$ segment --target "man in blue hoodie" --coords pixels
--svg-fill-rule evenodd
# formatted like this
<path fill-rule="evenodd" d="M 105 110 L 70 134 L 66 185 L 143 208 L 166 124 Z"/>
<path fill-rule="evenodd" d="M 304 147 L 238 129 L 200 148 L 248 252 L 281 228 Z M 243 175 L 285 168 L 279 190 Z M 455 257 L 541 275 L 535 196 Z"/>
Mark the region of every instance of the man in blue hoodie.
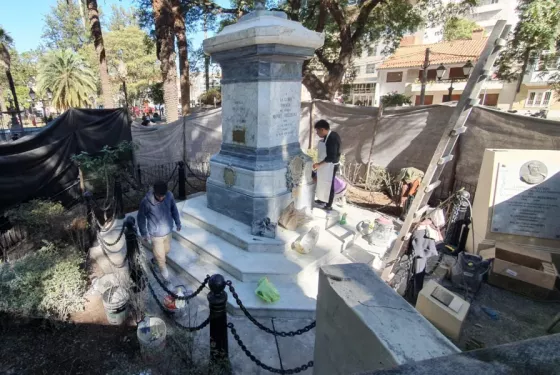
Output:
<path fill-rule="evenodd" d="M 169 273 L 166 264 L 166 256 L 170 250 L 171 234 L 174 222 L 179 232 L 181 229 L 181 223 L 179 214 L 172 192 L 168 191 L 167 184 L 161 181 L 157 181 L 153 187 L 153 191 L 148 192 L 141 202 L 137 217 L 140 233 L 145 242 L 152 240 L 153 252 L 156 262 L 165 281 L 169 282 Z"/>

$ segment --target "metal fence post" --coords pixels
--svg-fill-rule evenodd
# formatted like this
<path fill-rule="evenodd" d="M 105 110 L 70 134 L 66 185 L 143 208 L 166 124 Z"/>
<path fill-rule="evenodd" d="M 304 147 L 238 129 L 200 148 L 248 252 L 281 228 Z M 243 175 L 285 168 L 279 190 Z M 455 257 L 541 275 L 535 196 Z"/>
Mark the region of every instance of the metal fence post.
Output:
<path fill-rule="evenodd" d="M 226 306 L 227 302 L 227 293 L 225 292 L 226 282 L 222 275 L 216 274 L 210 278 L 208 285 L 210 289 L 207 298 L 209 303 L 210 315 L 210 359 L 213 364 L 223 368 L 229 367 L 227 320 Z"/>
<path fill-rule="evenodd" d="M 126 243 L 126 257 L 129 263 L 130 276 L 133 283 L 135 286 L 133 291 L 137 293 L 145 288 L 145 279 L 143 278 L 141 266 L 137 262 L 137 256 L 139 253 L 139 248 L 136 225 L 135 224 L 135 218 L 129 215 L 124 222 L 124 232 Z"/>
<path fill-rule="evenodd" d="M 186 199 L 186 180 L 185 163 L 182 161 L 179 162 L 178 171 L 178 176 L 179 180 L 178 182 L 179 186 L 178 199 L 182 200 Z"/>
<path fill-rule="evenodd" d="M 122 189 L 122 185 L 118 177 L 115 181 L 114 189 L 115 203 L 116 207 L 115 208 L 115 215 L 117 219 L 124 219 L 125 217 L 124 212 L 123 193 Z"/>
<path fill-rule="evenodd" d="M 86 205 L 87 218 L 88 228 L 87 233 L 88 231 L 88 236 L 90 247 L 95 247 L 99 245 L 97 238 L 97 226 L 93 204 L 92 199 L 93 201 L 93 196 L 91 192 L 85 191 L 83 195 Z"/>

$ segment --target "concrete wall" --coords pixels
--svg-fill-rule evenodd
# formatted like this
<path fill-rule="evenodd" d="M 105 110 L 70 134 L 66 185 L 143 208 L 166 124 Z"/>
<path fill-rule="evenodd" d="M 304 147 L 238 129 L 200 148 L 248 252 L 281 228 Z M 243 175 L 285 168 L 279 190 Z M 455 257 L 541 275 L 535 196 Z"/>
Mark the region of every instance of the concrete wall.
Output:
<path fill-rule="evenodd" d="M 408 363 L 458 353 L 458 349 L 399 295 L 384 283 L 368 265 L 361 264 L 322 266 L 319 276 L 319 289 L 316 314 L 316 336 L 314 360 L 314 374 L 319 375 L 339 374 L 343 375 L 388 368 Z"/>

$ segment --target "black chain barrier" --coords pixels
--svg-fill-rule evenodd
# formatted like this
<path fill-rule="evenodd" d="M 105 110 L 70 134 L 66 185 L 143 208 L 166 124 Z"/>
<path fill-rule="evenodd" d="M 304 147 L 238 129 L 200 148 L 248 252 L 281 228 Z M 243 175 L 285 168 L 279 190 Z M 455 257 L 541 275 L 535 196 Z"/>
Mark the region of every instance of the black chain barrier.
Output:
<path fill-rule="evenodd" d="M 108 253 L 109 250 L 106 247 L 105 243 L 101 240 L 99 242 L 99 243 L 103 253 L 106 258 L 114 268 L 120 268 L 124 267 L 124 266 L 127 261 L 127 257 L 126 255 L 123 261 L 120 265 L 113 262 L 110 257 Z M 98 235 L 98 239 L 100 239 L 100 238 Z"/>
<path fill-rule="evenodd" d="M 173 319 L 172 320 L 175 326 L 185 331 L 190 332 L 195 332 L 201 330 L 207 326 L 210 322 L 210 316 L 199 325 L 194 327 L 189 327 L 184 325 Z M 151 294 L 154 299 L 164 314 L 170 317 L 174 317 L 174 312 L 170 311 L 164 307 L 160 301 L 151 285 L 147 279 L 145 284 L 147 284 Z"/>
<path fill-rule="evenodd" d="M 279 369 L 271 367 L 263 363 L 252 354 L 245 345 L 238 334 L 235 328 L 233 323 L 229 322 L 227 326 L 231 331 L 234 338 L 244 353 L 256 364 L 260 367 L 270 372 L 280 374 L 297 374 L 308 369 L 313 367 L 314 363 L 313 361 L 309 361 L 308 363 L 292 369 Z"/>
<path fill-rule="evenodd" d="M 206 277 L 198 288 L 191 294 L 187 296 L 180 296 L 175 293 L 167 288 L 165 284 L 158 276 L 156 272 L 153 267 L 149 266 L 153 276 L 162 289 L 169 295 L 178 300 L 183 300 L 188 301 L 193 298 L 197 296 L 206 286 L 209 280 L 210 280 L 210 276 L 208 274 Z"/>
<path fill-rule="evenodd" d="M 114 242 L 110 243 L 106 242 L 101 236 L 98 236 L 98 240 L 104 244 L 109 247 L 116 245 L 121 239 L 124 233 L 125 229 L 124 223 L 118 237 Z"/>
<path fill-rule="evenodd" d="M 191 175 L 200 181 L 205 182 L 206 182 L 206 179 L 201 178 L 197 176 L 195 172 L 192 170 L 187 162 L 184 163 L 184 164 L 191 173 Z"/>
<path fill-rule="evenodd" d="M 287 332 L 283 331 L 279 331 L 273 330 L 265 326 L 256 320 L 248 311 L 243 304 L 235 290 L 233 286 L 231 281 L 228 280 L 226 283 L 228 286 L 230 291 L 236 302 L 240 308 L 249 320 L 259 328 L 264 331 L 268 333 L 276 336 L 285 337 L 292 337 L 304 334 L 304 333 L 308 332 L 316 326 L 316 321 L 314 321 L 308 325 L 301 329 L 294 331 Z"/>

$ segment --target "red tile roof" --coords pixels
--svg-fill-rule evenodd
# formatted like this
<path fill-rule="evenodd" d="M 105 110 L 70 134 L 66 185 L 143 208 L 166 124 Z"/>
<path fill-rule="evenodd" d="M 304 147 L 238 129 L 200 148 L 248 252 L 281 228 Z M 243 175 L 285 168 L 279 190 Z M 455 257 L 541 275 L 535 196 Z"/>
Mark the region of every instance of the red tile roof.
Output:
<path fill-rule="evenodd" d="M 399 47 L 395 52 L 378 67 L 378 69 L 384 69 L 422 67 L 424 62 L 426 48 L 430 48 L 430 65 L 464 63 L 470 60 L 477 60 L 484 48 L 488 38 L 482 38 L 477 40 L 460 40 L 430 44 L 407 46 Z"/>

